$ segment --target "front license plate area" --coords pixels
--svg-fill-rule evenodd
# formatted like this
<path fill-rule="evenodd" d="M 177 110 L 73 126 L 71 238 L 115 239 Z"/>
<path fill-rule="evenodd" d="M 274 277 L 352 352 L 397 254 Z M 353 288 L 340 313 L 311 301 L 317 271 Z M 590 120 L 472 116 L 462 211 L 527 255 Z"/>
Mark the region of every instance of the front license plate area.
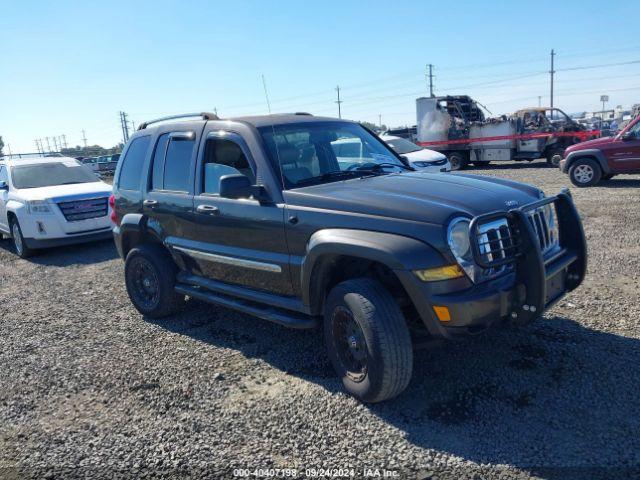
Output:
<path fill-rule="evenodd" d="M 566 281 L 566 272 L 563 270 L 558 273 L 546 281 L 546 294 L 545 305 L 549 305 L 557 300 L 566 290 L 565 279 Z"/>

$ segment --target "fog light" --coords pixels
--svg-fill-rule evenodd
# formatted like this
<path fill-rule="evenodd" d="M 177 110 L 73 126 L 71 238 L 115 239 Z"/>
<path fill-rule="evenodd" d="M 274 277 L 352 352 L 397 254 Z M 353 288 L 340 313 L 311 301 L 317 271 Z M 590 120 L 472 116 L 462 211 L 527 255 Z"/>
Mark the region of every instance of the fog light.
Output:
<path fill-rule="evenodd" d="M 414 272 L 419 279 L 426 282 L 429 281 L 438 281 L 457 278 L 464 276 L 465 274 L 461 267 L 456 264 L 455 265 L 451 265 L 422 270 L 415 270 Z"/>
<path fill-rule="evenodd" d="M 448 307 L 444 306 L 433 306 L 433 309 L 440 322 L 447 322 L 451 321 L 451 316 Z"/>

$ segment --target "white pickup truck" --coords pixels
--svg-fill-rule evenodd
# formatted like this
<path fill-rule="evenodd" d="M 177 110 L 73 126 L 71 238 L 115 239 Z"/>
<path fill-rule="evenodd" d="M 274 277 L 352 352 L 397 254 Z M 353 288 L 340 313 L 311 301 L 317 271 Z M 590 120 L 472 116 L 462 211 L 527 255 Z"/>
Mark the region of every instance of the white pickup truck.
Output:
<path fill-rule="evenodd" d="M 37 249 L 78 243 L 95 240 L 111 238 L 110 208 L 108 201 L 111 191 L 111 186 L 103 182 L 88 168 L 73 158 L 28 156 L 19 158 L 15 157 L 0 157 L 0 235 L 12 237 L 16 253 L 23 258 L 30 256 Z"/>

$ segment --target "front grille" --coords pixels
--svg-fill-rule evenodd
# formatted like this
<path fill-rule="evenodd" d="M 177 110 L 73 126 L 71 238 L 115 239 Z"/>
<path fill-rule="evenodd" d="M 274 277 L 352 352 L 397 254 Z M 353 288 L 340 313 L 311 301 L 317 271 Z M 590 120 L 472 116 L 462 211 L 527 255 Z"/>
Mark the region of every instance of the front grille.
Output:
<path fill-rule="evenodd" d="M 528 218 L 534 229 L 540 247 L 542 252 L 543 256 L 559 247 L 559 238 L 554 210 L 551 205 L 545 205 L 527 213 Z"/>
<path fill-rule="evenodd" d="M 479 265 L 492 271 L 497 272 L 507 264 L 511 262 L 518 253 L 520 246 L 517 236 L 513 234 L 513 230 L 507 218 L 498 218 L 481 224 L 477 228 L 476 236 Z M 526 213 L 527 217 L 532 225 L 537 241 L 542 253 L 545 258 L 560 249 L 559 238 L 554 206 L 550 205 L 545 205 Z"/>
<path fill-rule="evenodd" d="M 70 222 L 78 221 L 106 216 L 108 212 L 108 197 L 101 197 L 99 198 L 94 198 L 63 202 L 58 202 L 57 204 L 67 221 Z"/>
<path fill-rule="evenodd" d="M 517 246 L 506 218 L 502 218 L 480 225 L 478 231 L 477 240 L 481 258 L 485 263 L 495 265 L 495 267 L 489 268 L 490 273 L 498 273 L 504 269 L 504 264 L 516 255 Z"/>

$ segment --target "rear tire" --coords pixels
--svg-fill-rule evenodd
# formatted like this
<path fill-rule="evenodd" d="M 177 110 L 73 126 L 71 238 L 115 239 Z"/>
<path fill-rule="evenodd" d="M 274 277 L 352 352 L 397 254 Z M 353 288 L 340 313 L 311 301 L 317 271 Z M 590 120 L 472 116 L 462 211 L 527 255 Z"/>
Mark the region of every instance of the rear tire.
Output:
<path fill-rule="evenodd" d="M 462 153 L 458 152 L 452 152 L 447 156 L 451 165 L 451 171 L 461 170 L 467 167 L 468 161 Z"/>
<path fill-rule="evenodd" d="M 569 177 L 572 183 L 577 187 L 587 187 L 595 185 L 599 182 L 602 176 L 602 171 L 598 163 L 594 160 L 590 158 L 581 158 L 574 162 L 569 169 Z"/>
<path fill-rule="evenodd" d="M 329 294 L 325 303 L 324 324 L 324 334 L 329 357 L 345 388 L 352 395 L 365 402 L 379 402 L 398 396 L 408 385 L 412 374 L 413 356 L 411 339 L 405 319 L 397 303 L 385 287 L 376 280 L 365 278 L 346 280 L 334 287 Z"/>
<path fill-rule="evenodd" d="M 31 249 L 27 246 L 22 233 L 21 228 L 18 221 L 15 217 L 11 217 L 10 224 L 11 233 L 14 246 L 14 250 L 19 257 L 24 259 L 28 258 L 34 254 L 35 250 Z"/>
<path fill-rule="evenodd" d="M 555 168 L 559 167 L 559 164 L 562 157 L 563 152 L 564 154 L 564 149 L 554 149 L 547 152 L 547 153 L 545 158 L 548 165 Z"/>
<path fill-rule="evenodd" d="M 151 318 L 162 318 L 175 312 L 185 304 L 185 296 L 175 292 L 176 277 L 178 269 L 169 254 L 163 247 L 153 244 L 143 244 L 130 250 L 125 260 L 125 282 L 129 297 L 135 308 L 142 314 Z"/>

